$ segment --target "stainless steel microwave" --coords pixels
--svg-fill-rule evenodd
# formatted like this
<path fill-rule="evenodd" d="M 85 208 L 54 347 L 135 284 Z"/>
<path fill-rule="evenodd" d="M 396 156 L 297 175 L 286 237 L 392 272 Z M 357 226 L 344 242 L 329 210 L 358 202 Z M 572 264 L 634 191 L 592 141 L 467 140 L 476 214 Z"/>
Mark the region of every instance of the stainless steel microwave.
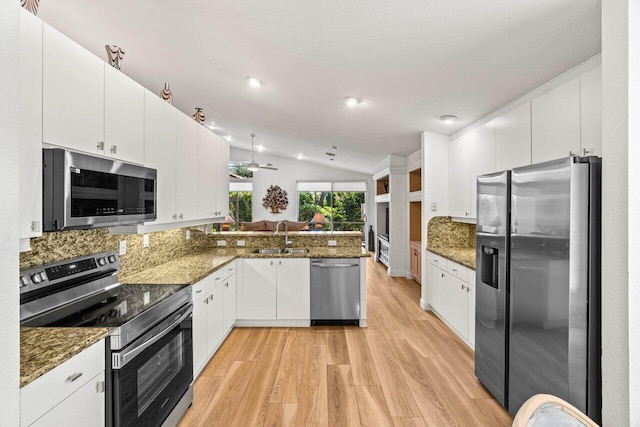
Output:
<path fill-rule="evenodd" d="M 43 231 L 56 231 L 72 229 L 85 229 L 142 223 L 142 222 L 156 220 L 157 170 L 114 160 L 58 149 L 43 149 Z"/>

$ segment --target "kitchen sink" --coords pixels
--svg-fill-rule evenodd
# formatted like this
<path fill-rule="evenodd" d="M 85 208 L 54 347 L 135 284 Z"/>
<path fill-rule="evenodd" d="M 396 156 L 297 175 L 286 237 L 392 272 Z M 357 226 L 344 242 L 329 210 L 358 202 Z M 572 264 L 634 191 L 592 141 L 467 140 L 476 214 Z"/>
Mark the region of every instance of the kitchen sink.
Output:
<path fill-rule="evenodd" d="M 287 254 L 304 254 L 309 253 L 309 249 L 303 248 L 289 248 L 285 250 L 286 255 Z"/>
<path fill-rule="evenodd" d="M 283 250 L 282 249 L 272 248 L 260 248 L 262 249 L 257 249 L 253 251 L 254 253 L 261 254 L 279 254 L 283 253 Z"/>

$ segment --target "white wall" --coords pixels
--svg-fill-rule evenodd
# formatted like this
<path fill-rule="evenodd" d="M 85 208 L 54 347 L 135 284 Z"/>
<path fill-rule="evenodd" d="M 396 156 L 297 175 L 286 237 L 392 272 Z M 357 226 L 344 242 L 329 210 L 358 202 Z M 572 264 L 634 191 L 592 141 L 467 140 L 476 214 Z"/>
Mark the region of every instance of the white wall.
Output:
<path fill-rule="evenodd" d="M 296 182 L 300 180 L 331 180 L 335 181 L 348 180 L 367 181 L 368 185 L 367 205 L 368 221 L 374 221 L 373 209 L 375 205 L 372 201 L 375 196 L 372 178 L 370 175 L 338 169 L 331 168 L 306 162 L 302 160 L 296 160 L 259 153 L 256 157 L 260 163 L 271 163 L 277 167 L 278 171 L 266 170 L 260 170 L 254 173 L 252 206 L 253 220 L 260 220 L 264 219 L 272 221 L 288 220 L 297 221 L 297 199 Z M 274 214 L 262 206 L 262 199 L 270 185 L 278 185 L 288 193 L 289 206 L 282 213 Z M 231 148 L 231 161 L 251 159 L 251 152 L 246 150 Z"/>
<path fill-rule="evenodd" d="M 19 424 L 19 300 L 18 275 L 18 237 L 16 225 L 18 220 L 18 129 L 18 107 L 19 41 L 19 1 L 1 1 L 0 6 L 0 40 L 2 40 L 2 52 L 0 56 L 0 119 L 0 203 L 2 207 L 0 218 L 0 240 L 2 244 L 0 255 L 0 323 L 2 330 L 0 337 L 0 426 L 14 426 Z"/>
<path fill-rule="evenodd" d="M 640 171 L 636 164 L 640 151 L 640 124 L 638 120 L 640 116 L 640 3 L 636 0 L 606 0 L 602 2 L 603 94 L 603 196 L 602 243 L 603 387 L 603 425 L 614 426 L 640 426 L 640 335 L 630 327 L 640 325 L 640 269 L 637 262 L 640 257 L 640 196 L 637 187 L 640 182 Z"/>
<path fill-rule="evenodd" d="M 426 248 L 428 243 L 427 234 L 428 222 L 435 216 L 441 216 L 448 211 L 448 158 L 449 136 L 428 132 L 423 132 L 421 136 L 423 158 L 422 175 L 423 173 L 422 192 L 423 215 L 422 224 L 423 239 L 422 256 L 422 285 L 420 306 L 425 310 L 430 309 L 429 303 L 430 297 L 428 278 L 428 266 L 426 254 Z M 431 210 L 431 203 L 436 203 L 437 208 L 436 212 Z"/>

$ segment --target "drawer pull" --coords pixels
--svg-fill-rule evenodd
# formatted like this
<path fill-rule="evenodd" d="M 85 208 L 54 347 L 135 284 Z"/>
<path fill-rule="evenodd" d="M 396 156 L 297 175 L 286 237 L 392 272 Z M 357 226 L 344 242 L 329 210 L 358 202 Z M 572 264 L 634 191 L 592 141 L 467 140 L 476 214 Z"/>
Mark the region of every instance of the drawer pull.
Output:
<path fill-rule="evenodd" d="M 196 290 L 195 293 L 200 293 L 203 291 L 201 290 Z"/>
<path fill-rule="evenodd" d="M 453 268 L 455 269 L 452 269 L 453 272 L 457 272 L 457 269 Z"/>
<path fill-rule="evenodd" d="M 81 372 L 77 372 L 67 377 L 66 382 L 73 382 L 82 376 L 84 374 Z"/>
<path fill-rule="evenodd" d="M 215 279 L 216 281 L 221 279 L 219 278 L 221 277 L 216 277 Z"/>

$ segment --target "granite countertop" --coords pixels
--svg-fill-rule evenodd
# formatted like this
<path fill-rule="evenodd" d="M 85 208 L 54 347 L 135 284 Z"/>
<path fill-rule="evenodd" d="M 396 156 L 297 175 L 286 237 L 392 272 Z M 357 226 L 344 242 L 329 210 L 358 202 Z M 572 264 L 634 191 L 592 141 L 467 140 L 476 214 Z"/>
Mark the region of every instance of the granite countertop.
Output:
<path fill-rule="evenodd" d="M 371 256 L 363 247 L 319 247 L 310 249 L 308 254 L 254 254 L 255 248 L 212 248 L 198 253 L 186 255 L 157 266 L 129 275 L 119 275 L 119 282 L 133 284 L 194 284 L 237 258 L 311 258 L 315 257 L 330 258 L 354 258 Z M 106 336 L 109 331 L 105 328 L 48 328 L 21 328 L 20 371 L 20 386 L 23 387 Z"/>
<path fill-rule="evenodd" d="M 321 237 L 328 236 L 326 237 L 337 236 L 361 236 L 364 234 L 359 231 L 321 231 L 306 230 L 302 231 L 288 231 L 289 236 L 294 236 Z M 230 236 L 262 236 L 260 235 L 269 236 L 273 236 L 275 231 L 222 231 L 224 232 L 219 232 L 213 235 Z M 284 233 L 283 227 L 281 228 L 279 233 Z"/>
<path fill-rule="evenodd" d="M 428 247 L 427 250 L 471 269 L 475 270 L 476 256 L 476 249 L 473 247 Z"/>
<path fill-rule="evenodd" d="M 260 254 L 252 253 L 256 248 L 242 248 L 208 249 L 199 253 L 186 255 L 181 257 L 131 275 L 119 275 L 120 283 L 137 284 L 194 284 L 237 258 L 312 258 L 316 257 L 335 258 L 367 257 L 371 255 L 362 248 L 328 247 L 321 248 L 311 248 L 308 254 Z"/>
<path fill-rule="evenodd" d="M 22 327 L 20 331 L 20 388 L 25 386 L 95 343 L 106 336 L 109 331 L 105 328 L 40 328 Z"/>

